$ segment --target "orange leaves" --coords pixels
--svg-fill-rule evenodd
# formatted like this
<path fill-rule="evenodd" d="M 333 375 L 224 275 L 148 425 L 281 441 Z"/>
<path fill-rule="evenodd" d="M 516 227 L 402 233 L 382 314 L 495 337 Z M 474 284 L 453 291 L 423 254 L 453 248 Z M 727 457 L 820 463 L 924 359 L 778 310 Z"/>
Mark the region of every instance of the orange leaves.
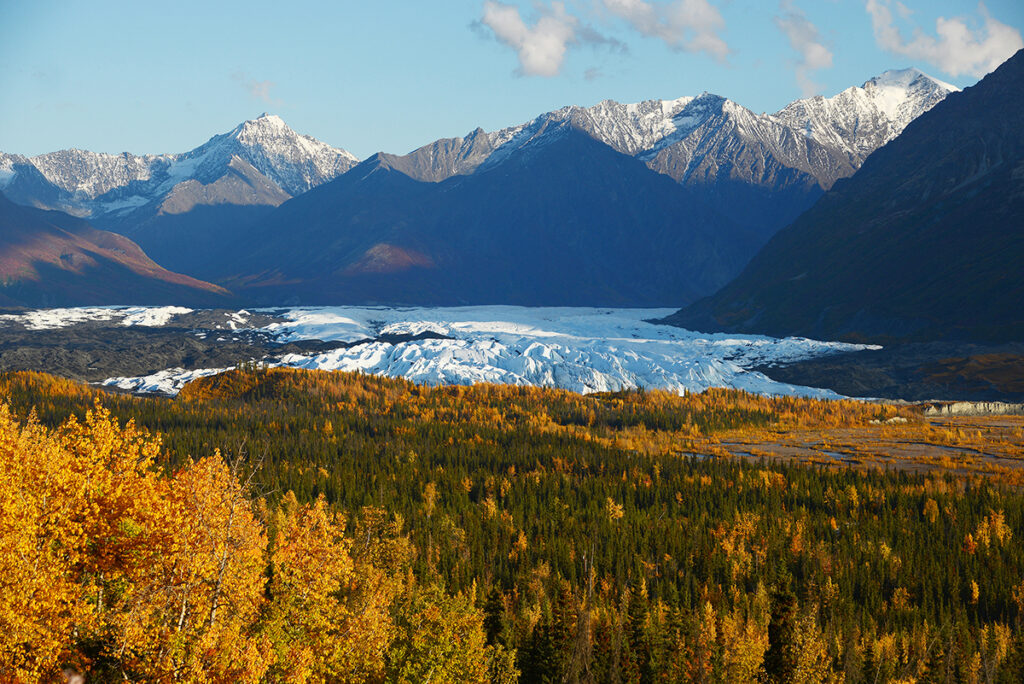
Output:
<path fill-rule="evenodd" d="M 972 534 L 968 533 L 964 538 L 963 547 L 963 552 L 968 555 L 973 555 L 977 550 L 978 546 Z"/>
<path fill-rule="evenodd" d="M 128 614 L 143 617 L 146 640 L 126 638 L 124 646 L 136 650 L 139 668 L 154 675 L 161 671 L 220 673 L 240 681 L 257 680 L 266 666 L 264 656 L 249 633 L 263 602 L 266 537 L 262 526 L 255 518 L 246 491 L 218 454 L 198 461 L 162 482 L 152 510 L 160 517 L 152 522 L 152 529 L 164 544 L 144 564 L 132 570 L 129 577 L 137 589 Z M 137 649 L 139 643 L 148 643 L 148 649 Z"/>
<path fill-rule="evenodd" d="M 0 407 L 0 571 L 5 581 L 0 590 L 4 611 L 0 624 L 0 669 L 38 676 L 52 671 L 59 660 L 70 657 L 73 633 L 82 638 L 104 632 L 132 587 L 124 583 L 124 571 L 138 561 L 150 544 L 144 525 L 156 480 L 148 468 L 159 449 L 159 442 L 130 424 L 121 428 L 99 404 L 87 414 L 84 424 L 72 419 L 55 431 L 47 431 L 31 420 L 23 426 L 15 422 L 6 405 Z"/>

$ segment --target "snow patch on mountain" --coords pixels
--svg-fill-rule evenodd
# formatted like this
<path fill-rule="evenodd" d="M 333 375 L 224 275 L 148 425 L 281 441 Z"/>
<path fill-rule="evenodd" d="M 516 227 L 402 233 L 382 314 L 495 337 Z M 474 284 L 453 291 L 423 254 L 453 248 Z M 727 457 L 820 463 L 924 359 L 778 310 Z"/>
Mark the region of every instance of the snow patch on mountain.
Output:
<path fill-rule="evenodd" d="M 777 120 L 826 146 L 842 149 L 857 166 L 873 151 L 897 137 L 910 122 L 933 107 L 950 93 L 959 91 L 956 87 L 913 68 L 887 71 L 857 87 L 851 87 L 830 98 L 819 96 L 797 100 L 773 115 Z"/>
<path fill-rule="evenodd" d="M 13 155 L 0 153 L 0 190 L 5 189 L 13 180 L 17 173 L 14 168 L 14 163 L 26 159 L 17 155 Z"/>

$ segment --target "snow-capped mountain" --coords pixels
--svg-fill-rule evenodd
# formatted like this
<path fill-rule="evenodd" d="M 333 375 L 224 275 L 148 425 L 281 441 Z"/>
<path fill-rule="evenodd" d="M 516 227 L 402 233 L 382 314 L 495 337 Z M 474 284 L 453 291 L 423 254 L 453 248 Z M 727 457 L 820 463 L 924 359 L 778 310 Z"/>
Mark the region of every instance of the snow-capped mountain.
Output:
<path fill-rule="evenodd" d="M 342 174 L 358 161 L 352 154 L 291 130 L 280 117 L 264 114 L 212 139 L 187 153 L 155 155 L 109 154 L 72 149 L 30 157 L 0 153 L 0 189 L 15 201 L 45 208 L 55 208 L 103 222 L 120 219 L 146 206 L 149 213 L 179 213 L 197 204 L 275 205 Z M 224 177 L 239 176 L 245 180 L 232 190 Z M 174 196 L 177 201 L 163 207 L 166 198 Z M 190 196 L 191 202 L 181 203 L 182 192 Z"/>
<path fill-rule="evenodd" d="M 228 133 L 216 136 L 200 147 L 181 156 L 179 163 L 187 170 L 195 170 L 190 176 L 200 181 L 216 177 L 231 158 L 236 157 L 247 162 L 291 196 L 300 194 L 343 173 L 358 162 L 357 158 L 345 150 L 332 147 L 312 137 L 295 133 L 280 117 L 265 113 L 256 119 L 244 122 Z"/>
<path fill-rule="evenodd" d="M 542 114 L 530 122 L 488 133 L 478 129 L 465 137 L 439 140 L 401 157 L 390 156 L 391 166 L 419 180 L 437 181 L 455 175 L 470 173 L 486 163 L 491 164 L 524 145 L 540 141 L 544 134 L 563 124 L 571 125 L 623 153 L 643 159 L 649 167 L 684 183 L 701 184 L 720 178 L 774 186 L 782 169 L 796 169 L 826 190 L 839 178 L 851 175 L 871 152 L 893 139 L 912 121 L 957 88 L 914 69 L 887 72 L 829 98 L 821 96 L 798 100 L 773 114 L 758 114 L 728 99 L 707 92 L 695 97 L 622 104 L 608 99 L 591 107 L 570 106 Z"/>
<path fill-rule="evenodd" d="M 933 78 L 917 69 L 912 68 L 901 70 L 890 70 L 868 81 L 860 87 L 851 87 L 830 98 L 817 96 L 792 103 L 775 114 L 774 118 L 793 129 L 803 131 L 806 136 L 829 148 L 844 150 L 853 165 L 859 166 L 870 153 L 897 137 L 909 123 L 944 99 L 948 94 L 958 91 L 956 87 Z"/>
<path fill-rule="evenodd" d="M 478 128 L 464 138 L 438 140 L 403 156 L 376 154 L 342 177 L 283 205 L 245 228 L 245 248 L 232 245 L 206 251 L 216 258 L 195 273 L 271 304 L 285 300 L 311 304 L 345 303 L 595 305 L 654 306 L 706 296 L 734 277 L 769 238 L 811 206 L 837 179 L 854 174 L 868 145 L 881 145 L 950 89 L 937 81 L 909 73 L 887 74 L 828 100 L 820 97 L 780 115 L 755 113 L 723 97 L 710 94 L 629 105 L 606 101 L 590 108 L 568 107 L 544 114 L 524 124 L 488 133 Z M 800 118 L 799 112 L 838 110 L 846 117 Z M 179 264 L 145 244 L 173 267 Z"/>
<path fill-rule="evenodd" d="M 491 132 L 477 129 L 465 137 L 438 140 L 402 156 L 380 154 L 386 165 L 417 180 L 436 182 L 494 167 L 520 150 L 547 143 L 556 130 L 569 126 L 645 163 L 650 168 L 702 193 L 718 211 L 766 239 L 806 210 L 839 179 L 851 176 L 871 152 L 895 138 L 915 118 L 957 89 L 914 69 L 888 72 L 829 98 L 819 96 L 795 101 L 774 114 L 758 114 L 726 98 L 709 93 L 675 99 L 625 104 L 607 100 L 590 107 L 570 106 L 543 114 L 526 123 Z"/>
<path fill-rule="evenodd" d="M 853 175 L 868 155 L 955 89 L 916 70 L 888 72 L 833 97 L 796 101 L 774 114 L 757 113 L 714 93 L 629 104 L 607 100 L 591 107 L 568 106 L 539 116 L 528 122 L 488 133 L 479 128 L 462 138 L 441 139 L 404 155 L 380 153 L 358 165 L 353 155 L 292 131 L 280 118 L 265 114 L 182 154 L 135 157 L 68 150 L 36 157 L 0 156 L 0 190 L 17 203 L 59 209 L 87 218 L 99 228 L 127 235 L 161 265 L 270 300 L 328 304 L 365 302 L 650 305 L 676 304 L 708 295 L 734 277 L 767 240 L 814 204 L 838 179 Z"/>
<path fill-rule="evenodd" d="M 967 340 L 977 342 L 1009 342 L 1024 339 L 1024 229 L 1024 130 L 1020 125 L 1024 99 L 1024 49 L 975 85 L 948 97 L 911 124 L 903 133 L 869 157 L 853 177 L 831 191 L 796 221 L 776 234 L 736 279 L 714 294 L 678 312 L 669 321 L 686 328 L 780 335 L 803 335 L 833 339 L 901 341 Z M 919 72 L 891 72 L 865 85 L 865 92 L 845 91 L 842 101 L 871 99 L 874 109 L 898 126 L 911 115 L 893 93 L 929 90 Z M 828 111 L 829 102 L 816 102 L 816 111 Z"/>

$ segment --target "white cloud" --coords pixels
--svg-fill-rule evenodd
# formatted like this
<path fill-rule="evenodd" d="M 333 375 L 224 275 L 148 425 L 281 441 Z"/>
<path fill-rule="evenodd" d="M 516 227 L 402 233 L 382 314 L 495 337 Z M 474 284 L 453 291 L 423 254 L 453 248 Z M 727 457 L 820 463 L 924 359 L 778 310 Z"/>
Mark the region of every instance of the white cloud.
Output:
<path fill-rule="evenodd" d="M 774 17 L 774 22 L 781 32 L 787 37 L 792 48 L 800 54 L 795 66 L 796 77 L 805 97 L 820 92 L 820 86 L 811 79 L 812 72 L 832 67 L 833 54 L 823 42 L 815 25 L 807 19 L 803 13 L 788 0 L 783 0 L 779 5 L 784 14 Z"/>
<path fill-rule="evenodd" d="M 655 2 L 651 0 L 602 0 L 605 9 L 624 20 L 635 30 L 644 35 L 662 40 L 673 49 L 692 53 L 705 52 L 719 61 L 724 61 L 731 51 L 720 35 L 725 26 L 725 22 L 717 8 L 707 0 L 673 0 L 669 2 Z"/>
<path fill-rule="evenodd" d="M 522 18 L 517 7 L 493 0 L 487 0 L 484 4 L 482 24 L 490 28 L 498 40 L 516 51 L 519 59 L 519 71 L 524 75 L 552 77 L 560 72 L 568 45 L 577 42 L 576 32 L 578 20 L 566 12 L 563 3 L 556 2 L 543 12 L 532 27 L 527 25 Z"/>
<path fill-rule="evenodd" d="M 966 18 L 960 17 L 949 18 L 939 17 L 936 21 L 936 36 L 927 35 L 918 29 L 914 30 L 912 39 L 906 40 L 896 25 L 888 0 L 866 0 L 866 8 L 871 17 L 875 38 L 879 46 L 892 53 L 927 62 L 953 77 L 965 74 L 981 77 L 990 72 L 1024 46 L 1021 34 L 1018 30 L 993 18 L 981 2 L 978 8 L 983 24 L 973 31 Z M 911 13 L 898 2 L 896 11 L 906 19 Z"/>

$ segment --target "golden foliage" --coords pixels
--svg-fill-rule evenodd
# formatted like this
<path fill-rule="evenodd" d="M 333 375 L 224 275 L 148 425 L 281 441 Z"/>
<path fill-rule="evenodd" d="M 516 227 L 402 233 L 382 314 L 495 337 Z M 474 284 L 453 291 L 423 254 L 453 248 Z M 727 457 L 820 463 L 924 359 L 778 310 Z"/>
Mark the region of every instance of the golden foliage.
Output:
<path fill-rule="evenodd" d="M 161 442 L 129 423 L 122 427 L 98 403 L 80 423 L 73 418 L 51 431 L 31 419 L 22 424 L 0 403 L 0 681 L 54 681 L 65 667 L 101 680 L 167 680 L 197 682 L 318 681 L 383 681 L 389 661 L 407 681 L 434 670 L 434 681 L 485 681 L 488 663 L 508 662 L 508 655 L 485 650 L 480 613 L 468 599 L 449 596 L 436 587 L 418 591 L 407 573 L 413 549 L 400 533 L 401 521 L 374 508 L 361 511 L 353 538 L 346 537 L 344 520 L 328 510 L 324 501 L 300 507 L 292 494 L 268 522 L 257 517 L 247 488 L 218 453 L 187 465 L 171 476 L 159 476 L 152 466 Z M 393 615 L 401 599 L 405 633 L 399 642 Z M 268 544 L 268 523 L 275 533 Z"/>

